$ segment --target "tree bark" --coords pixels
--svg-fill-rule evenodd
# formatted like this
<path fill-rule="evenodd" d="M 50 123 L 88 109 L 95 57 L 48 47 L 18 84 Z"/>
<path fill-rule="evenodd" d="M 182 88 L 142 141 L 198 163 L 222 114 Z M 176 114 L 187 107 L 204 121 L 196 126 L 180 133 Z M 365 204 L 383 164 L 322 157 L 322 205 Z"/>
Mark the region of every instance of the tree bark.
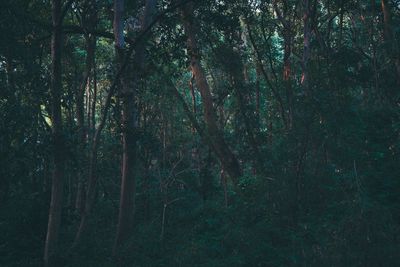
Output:
<path fill-rule="evenodd" d="M 122 119 L 123 158 L 122 161 L 122 176 L 118 222 L 116 236 L 112 254 L 116 256 L 119 249 L 129 237 L 132 228 L 134 215 L 136 185 L 134 167 L 136 160 L 136 146 L 137 142 L 138 114 L 137 108 L 135 103 L 137 82 L 140 78 L 136 70 L 134 73 L 128 65 L 127 70 L 122 74 L 121 79 Z M 125 51 L 123 32 L 123 25 L 122 20 L 124 9 L 124 0 L 115 0 L 114 5 L 114 31 L 116 46 L 118 64 L 121 65 L 124 57 Z M 150 24 L 153 15 L 156 7 L 156 0 L 147 0 L 141 26 L 141 31 L 144 32 Z M 144 64 L 145 54 L 145 43 L 141 42 L 136 46 L 134 61 L 135 66 L 140 72 Z"/>
<path fill-rule="evenodd" d="M 57 247 L 62 208 L 64 163 L 64 144 L 62 134 L 61 94 L 62 90 L 61 65 L 61 58 L 62 36 L 61 26 L 62 22 L 61 9 L 61 0 L 52 0 L 52 26 L 51 51 L 52 65 L 51 86 L 52 108 L 52 125 L 53 147 L 53 160 L 54 162 L 52 178 L 51 199 L 49 212 L 48 225 L 44 253 L 44 266 L 55 266 L 55 258 L 57 251 Z"/>
<path fill-rule="evenodd" d="M 212 100 L 211 92 L 208 83 L 206 79 L 205 72 L 201 65 L 199 51 L 194 31 L 192 18 L 193 8 L 193 3 L 190 3 L 182 8 L 182 18 L 187 38 L 187 43 L 190 59 L 190 67 L 202 99 L 204 113 L 204 117 L 207 127 L 207 132 L 215 152 L 219 159 L 221 164 L 228 174 L 234 185 L 237 185 L 239 177 L 243 174 L 239 163 L 236 157 L 226 143 L 220 130 L 217 125 L 217 119 Z"/>

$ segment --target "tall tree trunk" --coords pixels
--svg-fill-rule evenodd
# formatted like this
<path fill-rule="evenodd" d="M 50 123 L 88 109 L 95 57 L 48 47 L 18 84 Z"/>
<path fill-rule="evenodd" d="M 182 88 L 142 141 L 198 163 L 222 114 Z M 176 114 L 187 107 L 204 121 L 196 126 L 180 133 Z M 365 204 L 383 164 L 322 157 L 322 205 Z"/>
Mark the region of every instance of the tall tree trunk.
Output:
<path fill-rule="evenodd" d="M 79 227 L 73 243 L 70 249 L 73 249 L 77 247 L 81 239 L 82 235 L 86 228 L 87 224 L 87 220 L 92 208 L 94 200 L 96 186 L 97 180 L 96 172 L 97 166 L 97 153 L 101 135 L 101 133 L 104 128 L 108 114 L 109 109 L 111 105 L 111 99 L 114 94 L 117 85 L 117 81 L 121 75 L 120 73 L 126 68 L 122 66 L 116 78 L 111 86 L 105 101 L 101 119 L 99 125 L 95 131 L 90 152 L 89 159 L 88 183 L 87 188 L 84 210 L 82 214 Z"/>
<path fill-rule="evenodd" d="M 247 135 L 247 138 L 253 153 L 255 165 L 257 170 L 262 173 L 265 173 L 264 165 L 259 148 L 259 145 L 257 141 L 257 132 L 253 130 L 255 128 L 253 124 L 250 115 L 254 112 L 249 112 L 248 101 L 250 98 L 248 94 L 244 93 L 246 86 L 245 67 L 243 63 L 239 54 L 234 51 L 234 48 L 231 48 L 232 57 L 231 61 L 235 67 L 234 68 L 226 67 L 229 71 L 232 78 L 231 80 L 232 86 L 234 90 L 234 94 L 238 103 L 239 111 L 243 121 Z M 239 51 L 241 49 L 236 49 Z"/>
<path fill-rule="evenodd" d="M 342 45 L 343 31 L 344 14 L 345 12 L 344 7 L 345 1 L 346 0 L 340 0 L 340 8 L 339 25 L 339 37 L 338 39 L 339 47 L 340 49 Z"/>
<path fill-rule="evenodd" d="M 395 39 L 392 28 L 392 22 L 390 9 L 388 0 L 381 0 L 381 4 L 382 10 L 384 17 L 384 31 L 385 41 L 387 42 L 388 50 L 391 57 L 393 54 L 393 59 L 394 65 L 396 69 L 397 75 L 397 82 L 400 86 L 400 54 L 399 56 L 400 51 L 399 46 Z"/>
<path fill-rule="evenodd" d="M 80 150 L 83 154 L 78 156 L 82 159 L 86 158 L 86 146 L 90 123 L 90 118 L 87 119 L 87 126 L 85 126 L 84 106 L 85 88 L 89 86 L 91 73 L 92 71 L 95 53 L 96 40 L 94 36 L 85 36 L 86 44 L 86 49 L 87 53 L 84 73 L 83 74 L 82 80 L 77 97 L 77 107 L 76 111 L 78 127 L 79 131 Z M 76 199 L 75 204 L 75 208 L 77 211 L 81 216 L 84 208 L 85 196 L 84 198 L 85 192 L 83 178 L 85 173 L 82 169 L 87 167 L 83 165 L 78 174 L 78 183 Z M 90 103 L 91 102 L 87 101 L 88 105 L 90 109 Z"/>
<path fill-rule="evenodd" d="M 289 8 L 284 0 L 282 12 L 279 8 L 276 0 L 274 0 L 273 3 L 274 9 L 277 16 L 283 27 L 282 33 L 284 42 L 283 45 L 283 82 L 285 89 L 287 104 L 287 123 L 286 127 L 291 130 L 293 121 L 293 93 L 291 81 L 291 65 L 292 43 L 292 22 L 290 18 L 292 14 L 289 12 Z"/>
<path fill-rule="evenodd" d="M 200 62 L 200 57 L 194 30 L 192 18 L 193 10 L 193 3 L 189 3 L 183 8 L 182 17 L 185 30 L 187 36 L 188 48 L 191 62 L 190 66 L 195 79 L 196 84 L 201 96 L 204 110 L 204 117 L 207 127 L 207 132 L 213 145 L 214 151 L 218 157 L 223 167 L 231 178 L 234 185 L 237 185 L 238 179 L 242 174 L 242 170 L 236 157 L 227 145 L 217 124 L 217 119 L 212 100 L 211 92 L 203 69 Z"/>
<path fill-rule="evenodd" d="M 95 101 L 97 90 L 95 64 L 96 36 L 92 34 L 85 34 L 86 52 L 85 68 L 82 76 L 82 80 L 77 97 L 77 119 L 80 132 L 81 151 L 83 152 L 81 156 L 87 164 L 80 169 L 78 175 L 78 183 L 75 208 L 80 216 L 80 224 L 72 246 L 73 249 L 79 244 L 81 236 L 86 226 L 87 218 L 92 204 L 91 195 L 93 190 L 92 181 L 94 178 L 95 165 L 97 149 L 97 143 L 94 142 L 94 132 L 95 122 L 94 118 L 95 106 Z M 82 27 L 89 29 L 90 32 L 96 27 L 97 21 L 96 1 L 90 0 L 83 3 Z M 87 88 L 86 101 L 86 110 L 88 110 L 87 122 L 85 126 L 85 118 L 84 114 L 85 108 L 85 88 Z M 93 78 L 94 86 L 94 92 L 91 96 L 90 86 L 91 77 Z M 92 144 L 91 150 L 87 151 L 86 147 L 88 143 Z M 87 180 L 87 192 L 85 189 L 84 176 Z M 107 105 L 104 112 L 107 113 Z M 83 170 L 87 167 L 87 171 Z"/>
<path fill-rule="evenodd" d="M 116 254 L 118 246 L 128 237 L 133 220 L 133 213 L 135 197 L 135 178 L 134 174 L 135 154 L 135 147 L 136 143 L 134 130 L 137 128 L 135 101 L 135 92 L 134 87 L 130 88 L 131 84 L 128 79 L 129 65 L 121 76 L 121 86 L 122 114 L 121 127 L 122 125 L 122 141 L 123 149 L 121 173 L 122 177 L 120 199 L 119 213 L 117 230 L 115 242 L 113 249 L 113 254 Z M 123 27 L 124 0 L 114 0 L 114 22 L 113 22 L 115 41 L 115 45 L 117 57 L 117 64 L 121 67 L 124 56 L 125 46 L 123 32 Z"/>
<path fill-rule="evenodd" d="M 259 130 L 261 126 L 261 114 L 260 110 L 261 94 L 260 75 L 261 77 L 261 68 L 259 63 L 256 63 L 256 91 L 255 100 L 256 112 L 257 130 Z"/>
<path fill-rule="evenodd" d="M 391 19 L 391 13 L 388 5 L 388 1 L 386 0 L 381 0 L 381 4 L 382 10 L 384 17 L 384 30 L 385 38 L 388 40 L 392 39 Z"/>
<path fill-rule="evenodd" d="M 61 15 L 61 0 L 52 0 L 52 31 L 51 48 L 52 66 L 51 85 L 52 107 L 52 117 L 53 153 L 54 166 L 52 177 L 51 200 L 49 212 L 48 224 L 44 254 L 44 266 L 55 266 L 55 258 L 57 251 L 58 236 L 61 218 L 63 191 L 64 153 L 64 144 L 62 134 L 61 94 L 62 92 L 61 69 L 61 58 L 62 36 L 61 26 L 62 22 Z"/>
<path fill-rule="evenodd" d="M 91 126 L 89 130 L 89 138 L 92 142 L 93 140 L 96 124 L 96 111 L 97 91 L 97 79 L 96 60 L 94 56 L 93 58 L 92 68 L 93 70 L 93 94 L 91 106 L 91 119 L 90 117 L 91 122 Z M 96 38 L 94 41 L 96 45 Z"/>
<path fill-rule="evenodd" d="M 302 66 L 302 71 L 301 84 L 303 85 L 305 96 L 309 96 L 310 85 L 309 82 L 309 63 L 311 56 L 311 15 L 310 0 L 303 0 L 303 52 L 301 64 Z"/>
<path fill-rule="evenodd" d="M 290 59 L 292 51 L 292 44 L 291 29 L 290 24 L 286 27 L 284 27 L 284 41 L 283 72 L 283 80 L 286 92 L 287 103 L 288 109 L 288 113 L 287 117 L 288 121 L 288 128 L 291 129 L 293 124 L 293 94 L 291 80 L 291 63 Z"/>
<path fill-rule="evenodd" d="M 133 72 L 128 66 L 127 70 L 122 74 L 121 79 L 122 91 L 121 89 L 122 109 L 122 128 L 123 148 L 122 171 L 122 176 L 118 222 L 116 237 L 113 249 L 113 254 L 115 257 L 119 249 L 129 237 L 133 223 L 135 202 L 135 190 L 136 192 L 134 167 L 136 160 L 136 150 L 137 138 L 136 134 L 138 126 L 138 113 L 135 102 L 136 94 L 136 88 L 139 77 L 137 71 Z M 114 5 L 114 34 L 116 43 L 117 57 L 118 64 L 122 66 L 125 50 L 123 32 L 123 24 L 122 20 L 124 9 L 124 0 L 115 0 Z M 141 26 L 142 33 L 150 24 L 151 19 L 155 11 L 156 4 L 156 0 L 147 0 Z M 141 42 L 136 46 L 134 62 L 136 68 L 140 71 L 144 64 L 145 54 L 145 43 Z"/>

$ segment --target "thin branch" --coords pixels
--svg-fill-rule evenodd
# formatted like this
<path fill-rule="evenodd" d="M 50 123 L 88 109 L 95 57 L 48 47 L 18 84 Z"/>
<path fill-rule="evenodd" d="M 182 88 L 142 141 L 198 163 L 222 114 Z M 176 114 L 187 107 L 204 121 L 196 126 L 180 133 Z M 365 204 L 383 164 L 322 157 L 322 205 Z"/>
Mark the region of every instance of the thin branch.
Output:
<path fill-rule="evenodd" d="M 262 57 L 257 47 L 251 31 L 250 25 L 246 22 L 247 31 L 248 29 L 249 38 L 251 42 L 257 57 L 258 61 L 260 65 L 260 68 L 265 80 L 270 88 L 273 94 L 277 100 L 279 104 L 281 112 L 281 115 L 285 125 L 286 125 L 286 121 L 285 110 L 284 106 L 283 101 L 279 93 L 274 86 L 270 80 L 269 81 L 268 75 L 262 63 Z"/>

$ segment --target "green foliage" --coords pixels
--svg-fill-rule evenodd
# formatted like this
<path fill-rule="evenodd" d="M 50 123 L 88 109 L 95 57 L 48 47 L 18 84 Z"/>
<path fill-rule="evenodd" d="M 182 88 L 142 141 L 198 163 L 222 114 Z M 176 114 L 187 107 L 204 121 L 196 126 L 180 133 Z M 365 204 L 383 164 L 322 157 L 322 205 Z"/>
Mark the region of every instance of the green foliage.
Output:
<path fill-rule="evenodd" d="M 303 6 L 292 0 L 280 1 L 215 1 L 207 0 L 194 2 L 193 25 L 199 48 L 199 56 L 211 91 L 221 135 L 240 163 L 243 173 L 236 186 L 222 172 L 219 156 L 207 142 L 207 136 L 200 136 L 187 115 L 192 115 L 203 130 L 207 127 L 201 93 L 192 76 L 181 10 L 172 10 L 161 17 L 142 41 L 146 49 L 145 66 L 133 66 L 138 128 L 134 135 L 137 140 L 135 215 L 133 231 L 117 258 L 111 252 L 116 232 L 121 184 L 122 93 L 119 89 L 111 99 L 111 108 L 98 147 L 95 175 L 97 182 L 95 200 L 81 244 L 74 250 L 70 250 L 82 214 L 76 204 L 79 180 L 86 189 L 94 131 L 99 125 L 107 95 L 117 73 L 115 49 L 112 38 L 112 1 L 96 1 L 96 36 L 95 71 L 90 72 L 88 84 L 82 84 L 88 53 L 84 34 L 87 30 L 82 23 L 85 1 L 74 1 L 65 14 L 62 59 L 62 99 L 63 141 L 65 146 L 64 193 L 62 220 L 59 242 L 59 266 L 135 266 L 139 267 L 180 266 L 400 266 L 400 180 L 399 155 L 400 151 L 399 70 L 400 10 L 396 1 L 388 1 L 391 14 L 390 37 L 385 31 L 384 16 L 380 1 L 309 1 L 317 3 L 312 20 L 310 61 L 304 64 Z M 52 98 L 49 91 L 51 77 L 50 28 L 50 5 L 47 1 L 5 0 L 0 11 L 0 186 L 0 266 L 41 266 L 50 200 L 53 152 L 51 113 Z M 84 124 L 87 135 L 83 142 L 77 118 L 79 88 L 84 88 Z M 139 18 L 143 9 L 144 1 L 127 1 L 125 18 Z M 288 39 L 290 75 L 283 76 Z M 158 1 L 158 10 L 168 8 L 174 1 Z M 309 84 L 304 84 L 301 79 L 306 70 L 310 76 Z M 130 41 L 138 37 L 138 32 L 127 32 Z M 181 95 L 188 108 L 173 94 L 174 90 Z"/>

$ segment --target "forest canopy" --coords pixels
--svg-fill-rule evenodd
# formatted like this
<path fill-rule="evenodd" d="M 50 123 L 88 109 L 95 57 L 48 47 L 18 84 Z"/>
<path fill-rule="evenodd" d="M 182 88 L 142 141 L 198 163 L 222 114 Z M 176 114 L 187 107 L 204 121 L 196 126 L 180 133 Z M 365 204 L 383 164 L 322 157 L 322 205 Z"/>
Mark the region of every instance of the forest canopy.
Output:
<path fill-rule="evenodd" d="M 2 0 L 0 11 L 0 178 L 0 266 L 155 266 L 400 266 L 400 19 L 400 0 L 156 0 Z"/>

